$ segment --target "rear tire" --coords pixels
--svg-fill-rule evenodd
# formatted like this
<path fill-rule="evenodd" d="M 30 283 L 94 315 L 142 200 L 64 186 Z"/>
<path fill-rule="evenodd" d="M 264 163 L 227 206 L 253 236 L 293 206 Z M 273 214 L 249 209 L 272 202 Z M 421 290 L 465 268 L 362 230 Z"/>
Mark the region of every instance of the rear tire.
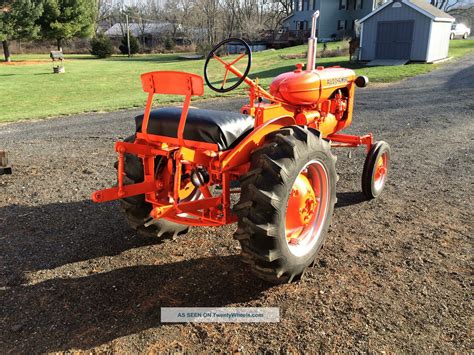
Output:
<path fill-rule="evenodd" d="M 463 38 L 465 41 L 468 37 L 468 35 L 466 32 L 463 36 Z"/>
<path fill-rule="evenodd" d="M 150 237 L 158 237 L 162 239 L 173 238 L 188 232 L 189 226 L 180 224 L 164 219 L 153 220 L 153 224 L 147 226 L 143 225 L 150 220 L 150 213 L 152 208 L 151 204 L 145 201 L 144 195 L 139 195 L 119 200 L 121 209 L 124 213 L 130 226 L 141 236 Z M 124 158 L 124 171 L 125 169 L 124 184 L 127 185 L 141 182 L 144 180 L 143 169 L 143 165 L 141 161 L 137 156 L 129 154 L 125 154 Z M 135 142 L 135 134 L 123 140 L 126 142 Z M 114 165 L 117 167 L 117 163 Z"/>
<path fill-rule="evenodd" d="M 325 240 L 336 200 L 336 174 L 335 165 L 336 157 L 331 154 L 329 142 L 323 139 L 319 132 L 306 127 L 290 126 L 272 133 L 268 136 L 264 145 L 252 152 L 250 172 L 241 178 L 241 193 L 240 202 L 233 208 L 239 217 L 238 228 L 233 237 L 241 243 L 243 261 L 249 264 L 253 273 L 264 280 L 276 284 L 292 282 L 300 279 L 307 267 L 313 264 Z M 317 185 L 309 170 L 314 165 L 317 169 L 315 175 L 324 177 L 325 184 L 324 203 L 317 199 L 316 206 L 311 205 L 311 221 L 315 218 L 319 222 L 311 225 L 308 233 L 303 233 L 308 226 L 302 227 L 303 232 L 296 237 L 288 240 L 288 221 L 292 222 L 295 209 L 288 209 L 290 198 L 294 198 L 296 182 L 304 174 L 309 177 L 307 181 L 313 181 L 311 186 Z M 292 241 L 301 238 L 310 238 L 308 243 L 302 243 L 303 250 L 295 251 Z M 296 214 L 297 219 L 302 216 L 301 208 Z M 300 247 L 298 240 L 296 247 Z"/>
<path fill-rule="evenodd" d="M 454 40 L 455 36 L 452 32 L 450 35 L 450 40 Z"/>

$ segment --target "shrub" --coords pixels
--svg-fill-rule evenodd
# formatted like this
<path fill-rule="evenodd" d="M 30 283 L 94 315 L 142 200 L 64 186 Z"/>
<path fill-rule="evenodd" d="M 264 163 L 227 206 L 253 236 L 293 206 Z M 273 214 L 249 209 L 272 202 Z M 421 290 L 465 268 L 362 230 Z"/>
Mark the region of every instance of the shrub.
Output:
<path fill-rule="evenodd" d="M 140 49 L 140 45 L 138 39 L 135 37 L 130 35 L 130 54 L 133 55 L 139 53 Z M 127 42 L 127 38 L 128 37 L 124 36 L 119 47 L 120 52 L 125 55 L 128 55 Z"/>
<path fill-rule="evenodd" d="M 113 54 L 114 50 L 114 48 L 110 39 L 104 35 L 103 34 L 99 34 L 90 41 L 91 51 L 90 49 L 91 54 L 98 57 L 99 58 L 104 58 L 109 57 Z"/>
<path fill-rule="evenodd" d="M 205 57 L 206 57 L 213 47 L 211 44 L 203 43 L 199 43 L 196 47 L 196 53 L 203 55 Z"/>
<path fill-rule="evenodd" d="M 169 37 L 167 37 L 164 42 L 164 46 L 166 50 L 172 50 L 175 46 L 175 42 Z"/>

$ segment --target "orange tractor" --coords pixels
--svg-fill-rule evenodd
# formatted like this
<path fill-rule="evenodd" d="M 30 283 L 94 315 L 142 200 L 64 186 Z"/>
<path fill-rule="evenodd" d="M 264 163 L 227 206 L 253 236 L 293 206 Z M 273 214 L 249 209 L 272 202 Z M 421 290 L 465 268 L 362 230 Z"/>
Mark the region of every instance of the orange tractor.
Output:
<path fill-rule="evenodd" d="M 297 65 L 296 70 L 276 76 L 268 91 L 248 77 L 252 56 L 249 46 L 241 39 L 226 39 L 212 49 L 205 62 L 204 79 L 209 87 L 218 92 L 228 92 L 243 83 L 249 85 L 249 103 L 241 108 L 240 113 L 190 108 L 191 97 L 204 95 L 204 81 L 201 76 L 183 72 L 160 71 L 143 74 L 140 79 L 148 98 L 144 114 L 136 117 L 136 134 L 114 145 L 118 155 L 118 182 L 116 187 L 94 192 L 91 199 L 96 202 L 119 200 L 131 226 L 142 234 L 173 237 L 187 232 L 189 226 L 221 226 L 237 222 L 238 227 L 233 237 L 240 242 L 243 259 L 257 276 L 274 283 L 290 282 L 299 279 L 307 267 L 313 264 L 324 242 L 336 202 L 336 158 L 331 152 L 331 147 L 351 147 L 366 146 L 367 154 L 362 177 L 362 191 L 368 199 L 378 197 L 386 182 L 390 156 L 390 145 L 381 141 L 374 143 L 371 134 L 356 136 L 336 133 L 351 124 L 356 86 L 365 87 L 369 79 L 355 75 L 354 71 L 338 67 L 323 68 L 315 66 L 317 40 L 315 36 L 317 13 L 313 17 L 313 32 L 309 42 L 307 66 Z M 152 109 L 154 94 L 181 95 L 185 97 L 183 106 Z M 223 66 L 223 79 L 218 85 L 208 77 L 212 62 Z M 228 58 L 224 51 L 235 44 L 244 49 L 239 55 Z M 238 62 L 245 64 L 244 71 L 237 67 Z"/>

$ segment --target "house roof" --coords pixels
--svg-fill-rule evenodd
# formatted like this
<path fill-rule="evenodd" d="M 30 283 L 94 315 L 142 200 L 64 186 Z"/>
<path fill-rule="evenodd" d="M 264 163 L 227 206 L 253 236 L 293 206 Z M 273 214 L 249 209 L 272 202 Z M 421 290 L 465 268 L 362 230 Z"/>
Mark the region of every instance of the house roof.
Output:
<path fill-rule="evenodd" d="M 427 2 L 427 0 L 393 0 L 387 2 L 381 6 L 358 21 L 358 23 L 362 23 L 387 7 L 391 5 L 395 2 L 399 2 L 404 4 L 408 6 L 430 18 L 435 21 L 444 22 L 454 22 L 455 20 L 453 17 L 441 10 Z"/>
<path fill-rule="evenodd" d="M 137 37 L 143 34 L 160 34 L 174 30 L 172 24 L 168 22 L 162 22 L 160 23 L 145 23 L 141 26 L 137 23 L 130 23 L 129 26 L 131 35 Z M 123 36 L 122 27 L 125 31 L 125 24 L 116 23 L 112 27 L 105 31 L 105 35 L 113 37 L 116 36 Z"/>

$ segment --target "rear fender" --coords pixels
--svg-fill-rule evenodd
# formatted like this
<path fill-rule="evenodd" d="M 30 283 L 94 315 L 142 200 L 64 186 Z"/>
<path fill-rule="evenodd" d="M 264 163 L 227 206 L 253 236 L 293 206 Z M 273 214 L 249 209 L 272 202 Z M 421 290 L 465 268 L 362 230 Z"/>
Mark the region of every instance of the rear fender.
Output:
<path fill-rule="evenodd" d="M 294 118 L 289 116 L 282 116 L 266 122 L 258 127 L 236 146 L 230 153 L 226 155 L 222 161 L 221 166 L 222 171 L 226 171 L 237 167 L 250 161 L 251 152 L 257 148 L 263 145 L 266 135 L 287 126 L 295 125 L 296 123 Z"/>

